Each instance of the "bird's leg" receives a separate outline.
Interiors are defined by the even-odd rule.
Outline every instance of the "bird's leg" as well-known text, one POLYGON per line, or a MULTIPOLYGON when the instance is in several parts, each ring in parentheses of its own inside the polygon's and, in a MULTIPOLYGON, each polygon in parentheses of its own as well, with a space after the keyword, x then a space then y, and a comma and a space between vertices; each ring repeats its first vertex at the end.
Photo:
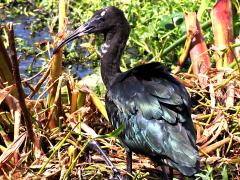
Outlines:
MULTIPOLYGON (((126 149, 126 158, 127 168, 127 172, 132 175, 132 151, 128 149, 127 151, 126 149)), ((126 179, 130 180, 133 178, 129 175, 127 175, 126 179)))
POLYGON ((105 153, 101 148, 99 144, 98 145, 97 141, 93 140, 91 140, 88 145, 90 148, 96 151, 101 154, 106 164, 111 167, 112 170, 114 174, 114 179, 122 180, 122 178, 119 171, 117 169, 113 164, 105 153))
POLYGON ((169 167, 169 175, 170 179, 173 179, 173 168, 171 167, 169 167))
POLYGON ((173 179, 169 179, 167 172, 166 174, 166 169, 164 165, 161 166, 161 167, 164 180, 171 180, 173 179))
POLYGON ((86 158, 88 163, 91 163, 92 161, 91 155, 90 155, 89 151, 86 151, 86 158))

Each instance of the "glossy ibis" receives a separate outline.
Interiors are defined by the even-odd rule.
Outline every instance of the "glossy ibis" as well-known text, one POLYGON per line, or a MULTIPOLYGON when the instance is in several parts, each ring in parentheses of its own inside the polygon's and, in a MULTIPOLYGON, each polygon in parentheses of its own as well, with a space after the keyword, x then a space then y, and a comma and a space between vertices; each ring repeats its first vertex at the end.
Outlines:
POLYGON ((54 54, 65 44, 83 35, 91 33, 98 34, 103 32, 105 42, 102 47, 101 52, 101 73, 104 84, 106 85, 107 91, 105 98, 107 113, 114 128, 119 128, 122 124, 125 127, 119 138, 127 153, 127 169, 131 174, 132 168, 132 164, 131 159, 132 155, 132 151, 138 153, 148 156, 155 162, 168 165, 177 169, 184 175, 191 176, 195 174, 199 168, 199 161, 198 150, 196 144, 196 135, 191 117, 191 101, 189 95, 184 87, 172 76, 165 69, 159 62, 151 63, 138 66, 125 72, 120 72, 120 63, 122 54, 130 32, 130 26, 122 11, 115 7, 107 7, 96 12, 90 20, 65 38, 54 51, 54 54))

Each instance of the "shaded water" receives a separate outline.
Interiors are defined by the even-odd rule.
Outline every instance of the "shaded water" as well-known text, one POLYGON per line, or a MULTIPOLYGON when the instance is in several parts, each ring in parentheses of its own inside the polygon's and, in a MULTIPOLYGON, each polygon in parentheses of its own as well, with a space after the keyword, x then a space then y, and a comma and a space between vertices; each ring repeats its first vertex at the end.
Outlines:
MULTIPOLYGON (((30 27, 31 23, 35 20, 34 17, 28 16, 21 16, 17 17, 13 17, 15 18, 8 17, 4 20, 0 20, 0 24, 5 24, 8 22, 13 22, 14 27, 15 37, 19 43, 17 43, 17 54, 19 58, 20 56, 20 62, 19 66, 21 75, 22 78, 26 78, 30 77, 40 70, 42 67, 47 65, 46 58, 49 59, 49 57, 47 57, 47 52, 44 53, 46 57, 40 56, 36 56, 36 53, 40 53, 41 51, 42 50, 38 50, 35 44, 41 42, 48 41, 52 42, 52 39, 49 33, 49 31, 47 27, 44 28, 38 32, 32 34, 30 27), (34 53, 28 53, 29 50, 34 53), (27 49, 27 53, 25 53, 26 51, 27 49), (31 69, 31 71, 27 70, 31 69)), ((85 66, 81 66, 80 64, 72 64, 70 69, 72 73, 73 74, 81 78, 85 76, 87 74, 91 74, 93 71, 89 68, 85 66)), ((35 78, 31 83, 33 84, 37 82, 37 81, 40 77, 35 78)))

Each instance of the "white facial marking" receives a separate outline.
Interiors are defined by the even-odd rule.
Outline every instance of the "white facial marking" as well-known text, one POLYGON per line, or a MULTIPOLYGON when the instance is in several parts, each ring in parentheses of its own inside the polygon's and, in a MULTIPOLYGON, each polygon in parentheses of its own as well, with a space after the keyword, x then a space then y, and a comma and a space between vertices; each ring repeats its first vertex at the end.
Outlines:
POLYGON ((106 48, 109 48, 111 46, 106 43, 105 42, 103 46, 106 48))
POLYGON ((107 53, 108 49, 108 48, 111 46, 106 43, 104 43, 101 48, 101 54, 103 54, 107 53))
POLYGON ((102 11, 100 15, 103 16, 106 14, 106 11, 103 11, 103 13, 102 11))

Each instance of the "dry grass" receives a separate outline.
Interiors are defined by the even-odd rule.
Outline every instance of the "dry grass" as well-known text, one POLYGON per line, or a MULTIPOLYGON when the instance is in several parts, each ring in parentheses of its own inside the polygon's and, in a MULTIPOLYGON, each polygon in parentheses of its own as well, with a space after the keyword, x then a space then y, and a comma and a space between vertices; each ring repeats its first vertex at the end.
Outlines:
MULTIPOLYGON (((38 153, 26 137, 25 128, 21 125, 20 132, 21 136, 8 146, 7 144, 7 149, 0 149, 4 152, 0 158, 2 174, 2 178, 8 178, 12 177, 17 179, 32 178, 63 178, 67 175, 72 178, 88 179, 106 178, 112 176, 112 171, 105 163, 102 158, 98 153, 87 148, 87 143, 92 139, 96 139, 109 156, 114 165, 120 170, 122 174, 126 174, 125 167, 125 155, 124 150, 116 139, 109 123, 99 110, 102 104, 96 106, 96 100, 99 104, 101 102, 95 95, 93 99, 93 92, 86 87, 77 87, 74 80, 70 82, 69 73, 65 81, 80 92, 85 94, 86 98, 82 106, 71 112, 71 108, 72 104, 63 102, 62 107, 63 113, 59 118, 61 126, 53 129, 47 129, 48 114, 51 110, 45 107, 43 100, 32 100, 26 99, 28 109, 33 117, 33 125, 34 131, 41 140, 42 152, 37 156, 33 153, 38 153), (15 151, 19 151, 17 157, 13 156, 15 151)), ((205 90, 200 87, 196 77, 186 73, 182 73, 178 75, 186 84, 190 84, 188 90, 191 95, 193 104, 193 118, 197 132, 197 143, 200 149, 201 161, 201 166, 203 170, 208 163, 213 169, 213 177, 218 178, 221 173, 221 167, 227 166, 229 177, 237 177, 239 173, 238 165, 240 160, 239 157, 240 152, 239 145, 240 140, 239 133, 239 123, 240 116, 239 95, 239 74, 237 71, 229 75, 225 75, 224 80, 221 84, 217 83, 216 77, 218 72, 212 70, 209 74, 208 86, 205 90), (225 104, 226 84, 232 82, 235 84, 234 93, 234 106, 227 108, 225 104)), ((134 176, 138 179, 150 179, 155 177, 160 172, 155 169, 154 165, 148 158, 134 154, 133 160, 134 176)), ((178 177, 179 173, 175 171, 175 176, 178 177)), ((72 92, 71 89, 68 93, 72 92)))

